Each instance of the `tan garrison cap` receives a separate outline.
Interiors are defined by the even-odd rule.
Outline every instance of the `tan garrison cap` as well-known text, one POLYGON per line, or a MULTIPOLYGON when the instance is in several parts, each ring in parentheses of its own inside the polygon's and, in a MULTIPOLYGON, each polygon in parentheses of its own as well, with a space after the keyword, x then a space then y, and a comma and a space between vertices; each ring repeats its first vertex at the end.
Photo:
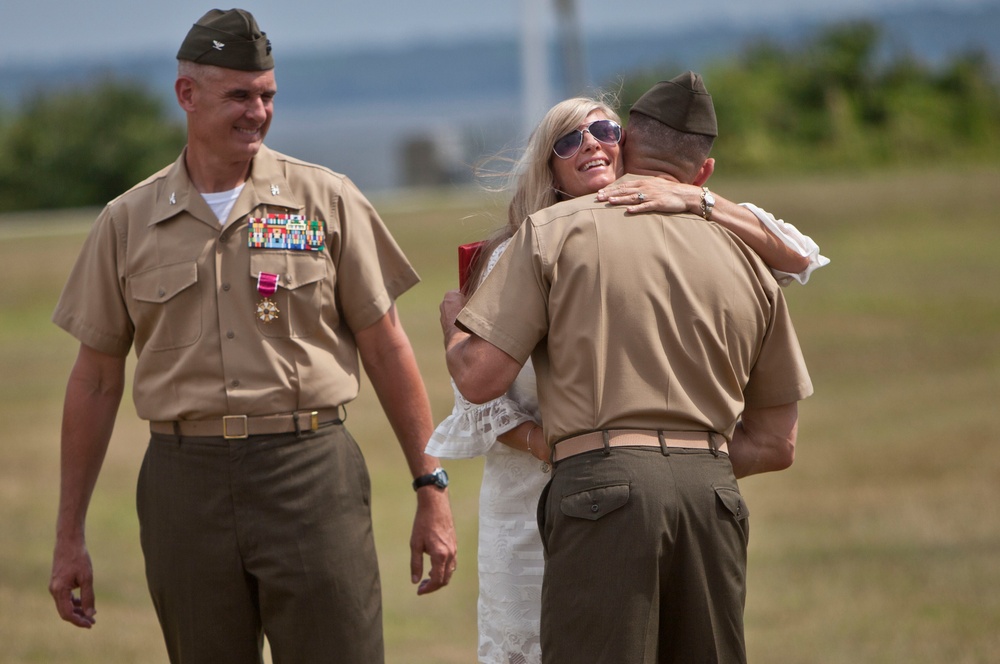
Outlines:
POLYGON ((192 26, 178 51, 177 59, 245 71, 262 71, 274 68, 270 42, 259 28, 253 16, 247 11, 240 9, 221 10, 213 9, 207 13, 192 26))
POLYGON ((668 81, 661 81, 640 97, 630 109, 630 113, 640 113, 684 133, 702 134, 714 137, 718 136, 716 116, 711 96, 707 91, 699 74, 688 71, 668 81))

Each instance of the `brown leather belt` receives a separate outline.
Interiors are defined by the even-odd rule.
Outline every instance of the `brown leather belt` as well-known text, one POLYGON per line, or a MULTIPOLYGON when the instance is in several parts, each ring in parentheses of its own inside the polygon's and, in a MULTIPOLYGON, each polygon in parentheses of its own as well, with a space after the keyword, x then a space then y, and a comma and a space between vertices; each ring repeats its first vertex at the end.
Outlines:
POLYGON ((728 446, 724 437, 713 432, 697 431, 666 431, 620 429, 616 430, 598 431, 563 439, 555 444, 552 454, 553 463, 582 453, 606 448, 629 446, 651 447, 664 449, 669 448, 679 448, 712 450, 716 453, 728 453, 728 446), (713 439, 716 435, 722 440, 717 446, 713 439))
POLYGON ((324 409, 283 414, 262 416, 232 415, 216 419, 206 420, 150 421, 150 429, 153 433, 178 435, 188 437, 222 437, 226 439, 245 439, 252 435, 271 435, 295 432, 313 431, 324 425, 341 421, 339 408, 324 409))

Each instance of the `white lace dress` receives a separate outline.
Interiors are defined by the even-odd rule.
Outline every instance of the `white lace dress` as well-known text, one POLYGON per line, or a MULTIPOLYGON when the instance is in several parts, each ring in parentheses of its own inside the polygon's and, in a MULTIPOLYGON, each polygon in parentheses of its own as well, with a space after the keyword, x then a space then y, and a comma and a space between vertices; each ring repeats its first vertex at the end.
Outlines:
MULTIPOLYGON (((524 422, 540 422, 534 370, 529 359, 505 396, 481 405, 469 403, 455 388, 455 405, 452 413, 435 429, 426 448, 426 453, 442 458, 468 458, 485 455, 485 463, 480 497, 478 566, 480 591, 478 600, 479 662, 487 664, 539 664, 541 660, 539 630, 541 589, 544 561, 536 519, 537 501, 550 475, 543 471, 543 464, 531 455, 498 442, 496 437, 524 422)), ((494 252, 487 266, 486 274, 506 247, 505 242, 494 252)))

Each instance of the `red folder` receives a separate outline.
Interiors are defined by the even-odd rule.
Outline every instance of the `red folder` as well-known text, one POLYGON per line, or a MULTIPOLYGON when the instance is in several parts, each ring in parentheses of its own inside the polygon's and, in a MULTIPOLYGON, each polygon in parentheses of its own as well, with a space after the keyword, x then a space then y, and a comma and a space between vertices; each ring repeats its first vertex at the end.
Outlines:
POLYGON ((470 277, 475 265, 482 250, 485 245, 485 240, 458 246, 459 284, 460 289, 464 291, 465 285, 470 277))

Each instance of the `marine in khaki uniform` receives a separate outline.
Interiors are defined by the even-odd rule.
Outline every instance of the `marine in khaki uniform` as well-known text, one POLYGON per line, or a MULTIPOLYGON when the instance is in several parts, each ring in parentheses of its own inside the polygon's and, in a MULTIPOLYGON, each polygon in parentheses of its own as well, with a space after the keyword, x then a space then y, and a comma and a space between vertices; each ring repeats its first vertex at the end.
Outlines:
MULTIPOLYGON (((471 401, 482 402, 503 393, 529 355, 536 369, 542 420, 556 470, 539 504, 539 525, 546 554, 542 615, 543 662, 745 662, 743 615, 749 514, 735 478, 787 467, 792 461, 797 430, 797 401, 811 394, 812 387, 780 288, 762 261, 727 229, 690 215, 630 214, 586 197, 563 202, 529 217, 490 274, 446 335, 448 366, 458 386, 471 401)), ((715 166, 708 154, 717 131, 713 105, 699 76, 691 72, 653 87, 631 108, 625 178, 656 177, 703 185, 715 166)))
POLYGON ((371 529, 369 476, 359 449, 343 425, 345 406, 359 394, 359 357, 385 409, 416 481, 417 513, 413 530, 411 576, 416 584, 423 573, 423 554, 430 555, 431 573, 417 587, 420 594, 446 586, 455 567, 455 540, 443 471, 421 450, 432 428, 428 399, 393 301, 419 280, 372 206, 346 176, 273 152, 263 145, 277 92, 270 43, 249 13, 239 9, 207 12, 191 29, 178 52, 177 98, 188 118, 188 144, 178 160, 109 203, 95 222, 54 313, 54 321, 82 342, 70 377, 64 411, 60 510, 50 589, 63 619, 85 628, 95 624, 94 580, 84 535, 87 505, 97 479, 123 392, 125 357, 135 347, 134 401, 139 417, 150 421, 151 437, 140 474, 137 501, 148 583, 171 661, 259 662, 265 632, 277 662, 383 661, 380 582, 371 529))

